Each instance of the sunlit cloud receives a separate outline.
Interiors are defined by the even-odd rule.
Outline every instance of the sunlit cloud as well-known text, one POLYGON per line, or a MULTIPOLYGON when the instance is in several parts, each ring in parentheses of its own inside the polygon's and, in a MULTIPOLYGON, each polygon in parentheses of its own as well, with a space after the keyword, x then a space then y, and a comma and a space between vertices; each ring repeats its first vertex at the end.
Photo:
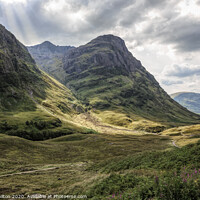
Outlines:
POLYGON ((23 4, 27 3, 27 0, 0 0, 0 4, 2 2, 6 4, 16 4, 23 3, 23 4))

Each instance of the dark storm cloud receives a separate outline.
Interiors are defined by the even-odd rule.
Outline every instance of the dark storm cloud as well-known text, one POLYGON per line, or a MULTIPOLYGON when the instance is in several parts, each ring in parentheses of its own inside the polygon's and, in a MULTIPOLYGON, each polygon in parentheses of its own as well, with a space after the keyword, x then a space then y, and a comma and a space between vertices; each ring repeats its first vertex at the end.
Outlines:
POLYGON ((171 44, 177 51, 182 52, 190 52, 199 51, 200 49, 200 19, 188 16, 179 16, 178 13, 173 12, 172 14, 170 10, 166 10, 162 13, 162 17, 152 20, 149 24, 138 37, 137 39, 145 42, 146 41, 153 42, 155 41, 164 44, 171 44))
POLYGON ((200 66, 184 66, 186 65, 181 66, 177 65, 174 65, 168 69, 166 69, 164 73, 166 75, 164 76, 168 76, 181 77, 179 78, 183 77, 187 77, 196 75, 200 75, 200 66))
POLYGON ((89 15, 87 19, 90 24, 95 28, 101 29, 110 28, 117 25, 118 22, 121 16, 121 14, 125 8, 131 5, 134 5, 136 1, 132 0, 128 0, 124 1, 118 0, 114 0, 116 1, 102 1, 101 5, 96 4, 96 9, 93 10, 89 15))
POLYGON ((129 8, 128 6, 123 17, 120 21, 120 25, 127 27, 129 27, 135 23, 138 22, 148 20, 148 17, 145 15, 151 10, 161 10, 169 4, 171 5, 173 3, 174 5, 174 1, 173 0, 169 1, 165 0, 160 1, 160 0, 143 0, 139 1, 136 1, 136 3, 131 5, 129 8))
MULTIPOLYGON (((49 3, 60 1, 46 0, 27 0, 27 3, 22 5, 14 4, 13 7, 16 10, 13 13, 15 22, 24 38, 26 34, 26 26, 23 18, 17 6, 21 6, 34 31, 38 35, 41 40, 53 39, 53 42, 62 41, 76 43, 83 42, 99 35, 109 33, 119 29, 117 33, 121 34, 122 30, 127 33, 124 39, 130 42, 134 41, 135 45, 158 42, 164 44, 171 44, 179 51, 196 51, 200 50, 200 19, 189 17, 181 17, 176 8, 178 1, 174 0, 124 0, 100 0, 66 0, 64 4, 59 7, 59 12, 55 13, 51 11, 46 10, 45 6, 49 3), (142 22, 149 24, 141 32, 137 33, 134 26, 142 22), (84 12, 83 19, 73 19, 73 13, 76 14, 80 12, 84 12), (148 15, 149 12, 158 13, 159 17, 151 19, 148 15)), ((0 12, 0 18, 2 14, 5 27, 9 25, 9 21, 6 22, 5 12, 2 7, 2 12, 0 12)), ((8 6, 12 7, 12 4, 6 4, 2 6, 8 6)))
POLYGON ((170 23, 159 32, 155 33, 155 36, 161 38, 161 40, 164 44, 165 43, 173 44, 176 49, 180 51, 196 51, 200 50, 200 20, 194 19, 190 19, 187 17, 181 17, 175 20, 170 23))

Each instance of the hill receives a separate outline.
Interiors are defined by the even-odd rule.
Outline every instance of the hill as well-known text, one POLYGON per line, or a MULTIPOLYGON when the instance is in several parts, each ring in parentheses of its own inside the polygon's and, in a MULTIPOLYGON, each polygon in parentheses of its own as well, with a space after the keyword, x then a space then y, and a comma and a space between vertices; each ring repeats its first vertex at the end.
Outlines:
POLYGON ((26 47, 36 62, 39 68, 44 71, 53 76, 56 78, 58 77, 53 72, 56 68, 58 71, 59 76, 63 75, 61 74, 63 73, 58 70, 62 70, 63 69, 59 67, 62 62, 63 55, 69 50, 75 48, 71 46, 61 46, 55 45, 48 41, 46 41, 42 43, 37 45, 31 46, 26 47))
POLYGON ((200 114, 200 95, 199 93, 187 92, 181 92, 177 93, 171 94, 171 97, 180 104, 185 107, 189 110, 195 113, 196 113, 200 114))
POLYGON ((72 49, 65 54, 63 61, 63 68, 65 72, 60 80, 72 90, 76 97, 86 105, 91 107, 105 121, 113 123, 111 118, 117 116, 117 119, 120 112, 124 115, 119 117, 124 119, 127 123, 143 118, 153 121, 158 121, 164 123, 176 123, 180 124, 195 123, 199 122, 200 117, 197 115, 190 112, 172 99, 160 86, 153 76, 142 66, 141 62, 134 57, 128 50, 124 42, 121 38, 111 35, 103 35, 105 36, 100 36, 85 45, 72 49))
POLYGON ((0 24, 0 115, 1 119, 0 126, 0 132, 24 137, 35 140, 48 138, 70 133, 80 129, 71 123, 71 116, 84 111, 84 107, 82 105, 74 96, 69 89, 39 69, 25 47, 15 37, 15 36, 8 31, 0 24))

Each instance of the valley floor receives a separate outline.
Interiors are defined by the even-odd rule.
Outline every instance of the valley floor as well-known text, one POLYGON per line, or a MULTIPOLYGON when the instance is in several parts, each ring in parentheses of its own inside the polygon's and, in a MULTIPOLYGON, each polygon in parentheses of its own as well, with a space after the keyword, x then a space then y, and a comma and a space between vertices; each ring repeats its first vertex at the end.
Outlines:
MULTIPOLYGON (((199 169, 200 157, 192 155, 200 150, 200 144, 198 143, 200 126, 198 125, 169 129, 158 134, 152 134, 142 131, 137 131, 104 123, 92 114, 87 113, 73 117, 74 125, 80 124, 85 126, 90 129, 94 129, 99 132, 85 133, 75 133, 43 141, 32 141, 17 137, 0 134, 0 195, 24 195, 24 196, 37 194, 48 195, 86 195, 82 198, 93 199, 166 199, 170 199, 167 195, 169 188, 160 188, 155 183, 155 177, 159 176, 161 181, 167 181, 172 182, 170 187, 178 187, 172 183, 179 181, 180 187, 185 187, 179 179, 184 166, 190 174, 192 168, 199 169), (176 181, 171 181, 171 173, 175 172, 179 174, 176 181), (161 189, 165 192, 166 198, 158 198, 161 189), (191 146, 182 147, 188 144, 191 146)), ((181 191, 179 196, 185 193, 181 191)), ((197 177, 195 181, 200 179, 197 177)))
POLYGON ((121 159, 129 155, 133 155, 142 152, 154 150, 166 150, 170 145, 170 141, 167 137, 163 137, 151 135, 143 135, 143 136, 112 134, 76 134, 65 136, 50 140, 37 142, 30 141, 12 136, 8 136, 1 134, 0 137, 0 149, 1 153, 0 158, 0 181, 1 187, 0 194, 34 194, 38 193, 45 194, 85 194, 88 188, 92 187, 96 182, 108 176, 108 174, 98 173, 95 171, 87 170, 90 166, 100 162, 115 158, 121 159))

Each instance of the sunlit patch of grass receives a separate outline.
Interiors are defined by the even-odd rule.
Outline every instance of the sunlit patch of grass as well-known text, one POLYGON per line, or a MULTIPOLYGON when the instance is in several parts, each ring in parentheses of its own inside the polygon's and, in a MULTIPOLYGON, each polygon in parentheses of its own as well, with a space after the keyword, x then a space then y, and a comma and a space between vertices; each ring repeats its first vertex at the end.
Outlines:
POLYGON ((163 135, 178 134, 180 134, 186 136, 196 135, 200 134, 200 125, 192 125, 190 126, 181 126, 169 129, 166 129, 168 130, 162 132, 163 135))
POLYGON ((161 135, 166 136, 170 136, 171 139, 175 140, 176 144, 180 147, 184 146, 188 144, 193 144, 197 142, 199 140, 200 136, 200 125, 192 125, 190 126, 182 126, 169 129, 166 130, 161 133, 161 135))
POLYGON ((160 123, 151 121, 149 120, 140 120, 136 121, 133 121, 132 125, 133 129, 138 130, 142 130, 148 132, 157 133, 161 132, 166 129, 166 126, 160 123))
POLYGON ((118 126, 129 127, 132 122, 132 119, 130 117, 123 113, 119 113, 114 111, 103 111, 101 112, 99 111, 98 117, 100 117, 104 123, 112 124, 113 125, 118 126))

